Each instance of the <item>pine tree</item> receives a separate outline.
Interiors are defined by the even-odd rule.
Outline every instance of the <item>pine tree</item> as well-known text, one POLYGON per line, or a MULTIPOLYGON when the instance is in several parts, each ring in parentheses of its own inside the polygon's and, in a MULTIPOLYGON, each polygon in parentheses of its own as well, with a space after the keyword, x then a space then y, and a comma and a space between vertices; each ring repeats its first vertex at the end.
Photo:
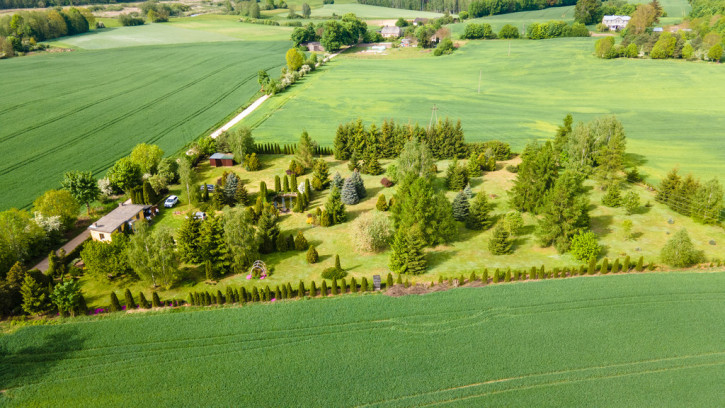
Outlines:
POLYGON ((383 170, 379 162, 377 153, 375 149, 371 149, 366 157, 364 169, 366 174, 373 175, 378 175, 383 173, 383 170))
POLYGON ((317 289, 316 285, 314 281, 311 282, 311 283, 309 295, 311 296, 309 297, 316 297, 317 293, 317 289))
POLYGON ((196 219, 189 213, 184 221, 178 231, 176 239, 178 253, 181 261, 187 263, 196 264, 201 261, 201 257, 199 245, 201 221, 196 219))
POLYGON ((238 185, 237 183, 236 190, 234 196, 234 201, 239 205, 246 206, 248 202, 248 194, 247 190, 245 186, 241 180, 239 180, 238 185))
POLYGON ((152 307, 151 306, 145 297, 145 296, 142 291, 139 294, 139 303, 140 307, 145 309, 149 309, 152 307))
POLYGON ((567 170, 559 176, 551 190, 547 192, 540 212, 542 216, 539 220, 536 234, 541 245, 546 246, 554 245, 559 253, 567 252, 571 245, 571 238, 589 228, 589 201, 582 183, 582 175, 572 170, 567 170))
POLYGON ((307 262, 310 264, 314 264, 318 262, 319 258, 318 252, 316 250, 314 245, 311 246, 310 245, 306 255, 307 262))
POLYGON ((329 218, 330 225, 334 225, 342 223, 346 220, 345 206, 341 199, 340 191, 335 187, 333 187, 327 201, 325 205, 325 212, 329 218))
POLYGON ((458 221, 465 221, 469 218, 470 210, 470 204, 467 195, 461 190, 456 196, 453 202, 452 209, 453 218, 458 221))
POLYGON ((513 241, 509 239, 509 235, 505 228, 501 224, 497 224, 497 225, 493 232, 493 236, 489 240, 488 248, 490 252, 494 255, 502 255, 511 253, 513 248, 513 241))
POLYGON ((631 268, 631 261, 630 256, 626 256, 623 265, 623 271, 628 273, 631 268))
POLYGON ((605 194, 602 199, 602 204, 609 207, 618 207, 622 204, 621 190, 618 183, 612 183, 607 189, 605 194))
POLYGON ((427 264, 424 251, 425 243, 422 237, 422 233, 418 227, 416 225, 409 230, 400 228, 396 233, 391 246, 392 250, 389 261, 389 265, 392 272, 400 274, 406 273, 415 274, 419 274, 425 271, 427 264))
POLYGON ((303 282, 301 281, 299 282, 297 293, 297 297, 304 297, 306 294, 306 290, 303 282))
POLYGON ((115 293, 115 292, 112 291, 110 295, 110 305, 109 310, 112 312, 118 312, 122 310, 119 300, 115 293))
POLYGON ((300 229, 297 234, 294 240, 294 248, 299 251, 307 250, 309 246, 308 242, 305 237, 302 231, 300 229))
POLYGON ((357 192, 354 182, 351 177, 345 180, 341 195, 342 202, 346 205, 355 205, 360 201, 357 192))
POLYGON ((457 159, 454 158, 447 170, 446 177, 446 186, 448 190, 455 191, 459 191, 463 189, 468 183, 468 173, 465 167, 459 165, 457 159))
POLYGON ((321 191, 329 187, 330 183, 329 174, 329 168, 326 161, 322 159, 317 159, 315 163, 313 170, 313 183, 314 188, 321 191))
POLYGON ((126 305, 126 309, 128 310, 135 309, 138 307, 134 300, 134 299, 129 289, 126 289, 124 293, 126 305))
POLYGON ((473 230, 481 230, 489 228, 492 223, 492 220, 490 215, 491 207, 486 197, 485 193, 481 192, 476 195, 470 203, 469 214, 465 221, 466 221, 466 228, 473 230))
POLYGON ((478 160, 478 156, 474 153, 472 153, 468 160, 466 168, 467 173, 469 178, 479 177, 482 175, 482 171, 481 166, 478 160))
POLYGON ((338 295, 338 286, 337 279, 335 278, 332 279, 331 290, 331 295, 338 295))
POLYGON ((257 234, 260 244, 259 252, 263 254, 266 254, 274 252, 277 239, 280 232, 278 223, 279 219, 277 211, 271 204, 265 204, 257 224, 257 234))
POLYGON ((287 245, 287 239, 285 235, 280 233, 277 238, 276 243, 275 245, 278 252, 285 252, 289 250, 289 249, 287 245))
POLYGON ((350 171, 354 171, 360 168, 360 155, 357 150, 354 150, 350 156, 349 162, 348 164, 348 168, 350 171))
POLYGON ((366 197, 367 195, 366 188, 365 188, 363 180, 358 171, 354 171, 351 176, 350 178, 353 182, 357 193, 357 195, 360 200, 366 197))

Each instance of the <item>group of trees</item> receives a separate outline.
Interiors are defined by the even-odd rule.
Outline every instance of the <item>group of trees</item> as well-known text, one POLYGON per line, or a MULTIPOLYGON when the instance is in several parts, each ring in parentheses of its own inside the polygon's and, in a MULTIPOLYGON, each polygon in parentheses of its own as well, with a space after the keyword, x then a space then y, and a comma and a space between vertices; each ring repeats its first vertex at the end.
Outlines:
POLYGON ((520 34, 518 28, 509 24, 504 25, 499 32, 498 35, 494 32, 490 24, 486 23, 477 24, 475 23, 470 23, 466 25, 463 33, 460 38, 463 39, 494 39, 498 38, 505 39, 516 39, 520 37, 520 34))
POLYGON ((310 72, 314 71, 319 65, 323 65, 328 60, 327 56, 319 61, 316 53, 310 53, 308 58, 305 61, 305 55, 298 48, 294 48, 287 51, 285 56, 287 65, 282 68, 281 76, 277 79, 271 78, 265 69, 258 72, 258 82, 262 88, 262 91, 269 95, 275 95, 290 86, 310 72))
POLYGON ((383 122, 380 128, 373 124, 368 127, 364 126, 361 120, 339 125, 334 141, 334 155, 337 160, 348 160, 354 156, 362 158, 372 154, 380 158, 394 158, 398 156, 407 142, 412 139, 423 141, 428 145, 435 159, 452 158, 465 158, 469 152, 464 140, 464 136, 460 121, 454 123, 447 118, 426 129, 420 126, 408 124, 404 125, 397 124, 392 120, 383 122))
POLYGON ((129 156, 119 159, 106 174, 106 178, 99 183, 107 191, 101 191, 102 195, 124 192, 131 198, 133 203, 155 204, 167 190, 168 185, 176 182, 179 178, 180 167, 190 166, 186 158, 175 160, 171 158, 163 158, 164 153, 158 146, 141 143, 134 148, 129 156))
POLYGON ((659 202, 663 203, 675 211, 686 216, 692 217, 695 221, 706 224, 715 224, 719 223, 723 207, 723 188, 718 179, 714 178, 706 182, 702 183, 690 174, 683 178, 678 173, 678 169, 676 168, 669 172, 659 185, 655 199, 659 202))
POLYGON ((67 9, 52 9, 45 11, 24 11, 9 15, 0 16, 0 55, 11 58, 17 52, 26 52, 40 48, 38 42, 60 37, 88 32, 90 28, 95 26, 95 19, 90 11, 84 8, 76 8, 72 7, 67 9))
POLYGON ((333 52, 338 50, 345 46, 354 45, 365 39, 368 34, 367 24, 352 13, 347 13, 339 20, 330 20, 316 25, 309 23, 303 27, 298 27, 294 29, 291 35, 291 39, 296 46, 306 42, 319 41, 326 51, 333 52))
POLYGON ((574 5, 577 1, 573 0, 552 0, 548 1, 536 0, 532 1, 522 0, 483 0, 479 1, 475 0, 468 4, 468 13, 470 17, 474 18, 493 15, 510 13, 531 10, 538 10, 550 7, 554 7, 574 5))
POLYGON ((573 128, 573 118, 568 115, 558 130, 554 141, 541 144, 534 142, 527 145, 522 154, 522 162, 519 166, 516 179, 510 194, 510 204, 515 209, 539 215, 537 234, 540 243, 544 246, 554 245, 560 253, 569 250, 572 238, 576 235, 587 230, 589 226, 589 198, 582 184, 586 176, 594 176, 599 187, 604 190, 617 189, 622 181, 623 163, 626 146, 626 139, 622 125, 615 117, 598 118, 587 124, 579 123, 573 128))
POLYGON ((531 39, 547 39, 563 37, 589 37, 590 35, 589 31, 583 23, 576 22, 571 24, 561 21, 552 21, 554 20, 544 23, 532 23, 526 27, 527 37, 531 39))
POLYGON ((636 35, 628 33, 625 34, 621 43, 615 44, 614 37, 606 37, 598 40, 595 44, 595 53, 598 57, 607 59, 624 57, 631 58, 637 58, 640 50, 653 59, 679 59, 694 60, 699 59, 713 61, 719 61, 723 54, 723 36, 715 32, 711 32, 702 37, 695 33, 680 32, 676 33, 666 32, 659 33, 644 33, 636 35))

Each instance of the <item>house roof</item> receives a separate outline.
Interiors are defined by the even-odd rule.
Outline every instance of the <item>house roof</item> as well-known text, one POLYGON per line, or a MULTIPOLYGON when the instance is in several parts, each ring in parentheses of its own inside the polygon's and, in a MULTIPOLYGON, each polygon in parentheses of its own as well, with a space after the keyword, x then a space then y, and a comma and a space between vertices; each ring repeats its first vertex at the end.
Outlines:
POLYGON ((222 153, 215 153, 210 156, 210 159, 232 159, 232 161, 234 157, 232 154, 222 153))
POLYGON ((429 21, 429 19, 425 18, 416 18, 412 21, 415 23, 419 23, 421 22, 425 23, 429 21))
POLYGON ((605 15, 603 18, 603 22, 618 20, 628 21, 632 18, 629 16, 609 15, 605 15))
POLYGON ((118 207, 88 227, 89 229, 105 233, 111 233, 117 230, 119 227, 133 218, 140 212, 151 207, 150 205, 123 204, 118 207))
POLYGON ((400 27, 394 26, 386 26, 382 28, 381 33, 382 34, 395 34, 399 35, 401 32, 402 31, 400 27))

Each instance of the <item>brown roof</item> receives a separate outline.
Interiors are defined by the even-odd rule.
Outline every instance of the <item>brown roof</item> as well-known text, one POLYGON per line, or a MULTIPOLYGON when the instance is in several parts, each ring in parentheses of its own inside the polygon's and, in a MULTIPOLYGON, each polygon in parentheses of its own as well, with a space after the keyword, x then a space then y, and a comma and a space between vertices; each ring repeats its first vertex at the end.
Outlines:
POLYGON ((141 211, 151 207, 150 205, 123 204, 118 207, 88 227, 88 229, 105 233, 111 233, 117 230, 119 227, 133 218, 141 211))

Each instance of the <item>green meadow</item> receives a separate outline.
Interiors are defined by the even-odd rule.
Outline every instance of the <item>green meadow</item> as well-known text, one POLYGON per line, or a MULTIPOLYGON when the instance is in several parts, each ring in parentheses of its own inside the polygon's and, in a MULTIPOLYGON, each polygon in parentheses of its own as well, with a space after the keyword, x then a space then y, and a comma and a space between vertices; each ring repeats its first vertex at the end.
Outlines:
POLYGON ((0 337, 0 405, 11 407, 187 406, 191 403, 206 406, 353 406, 357 407, 484 406, 721 406, 724 402, 721 386, 725 380, 725 324, 725 273, 674 272, 587 277, 503 284, 397 298, 373 294, 337 296, 319 300, 295 300, 239 307, 205 308, 195 312, 156 312, 81 318, 44 326, 25 327, 0 337))
POLYGON ((331 146, 338 124, 359 118, 379 125, 385 118, 428 125, 436 105, 438 118, 460 119, 469 141, 497 139, 509 142, 515 150, 521 150, 528 141, 552 138, 556 127, 567 113, 572 113, 576 121, 587 121, 601 115, 616 115, 624 124, 628 138, 628 147, 633 163, 640 165, 650 181, 656 181, 674 166, 703 177, 717 176, 722 170, 722 150, 725 145, 725 104, 721 103, 721 96, 725 90, 725 69, 719 64, 648 60, 601 60, 593 56, 594 38, 567 38, 541 41, 519 40, 469 41, 451 56, 433 57, 430 53, 405 49, 391 50, 385 55, 342 54, 322 71, 306 78, 286 92, 271 99, 241 124, 253 127, 257 141, 295 142, 304 128, 321 144, 331 146))
POLYGON ((91 170, 100 176, 118 159, 127 154, 137 143, 156 143, 168 154, 174 153, 245 105, 258 93, 257 72, 262 68, 276 75, 284 64, 284 54, 289 47, 289 28, 242 24, 223 17, 201 17, 174 23, 96 30, 84 35, 60 39, 55 45, 75 48, 72 52, 50 53, 1 61, 0 104, 0 189, 9 193, 0 197, 0 208, 28 206, 43 191, 58 187, 64 171, 76 169, 91 170))

